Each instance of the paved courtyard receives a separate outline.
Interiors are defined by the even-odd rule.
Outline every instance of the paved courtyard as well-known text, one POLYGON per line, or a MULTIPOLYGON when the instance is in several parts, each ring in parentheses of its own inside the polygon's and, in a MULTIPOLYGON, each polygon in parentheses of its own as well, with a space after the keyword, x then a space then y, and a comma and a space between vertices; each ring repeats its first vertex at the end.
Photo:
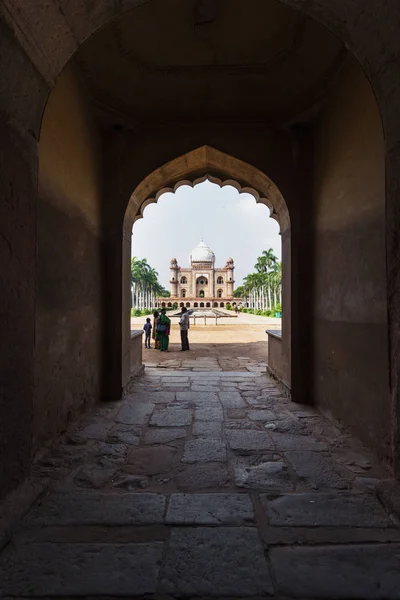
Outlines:
POLYGON ((400 599, 400 506, 398 488, 385 469, 374 461, 363 446, 312 408, 292 404, 265 373, 263 365, 241 357, 241 371, 223 370, 215 357, 186 357, 177 365, 164 363, 163 368, 147 367, 145 375, 133 382, 129 395, 117 404, 97 406, 36 459, 34 477, 47 482, 47 487, 0 554, 0 598, 142 598, 164 600, 175 598, 238 598, 255 600, 262 597, 314 599, 326 598, 379 599, 400 599))

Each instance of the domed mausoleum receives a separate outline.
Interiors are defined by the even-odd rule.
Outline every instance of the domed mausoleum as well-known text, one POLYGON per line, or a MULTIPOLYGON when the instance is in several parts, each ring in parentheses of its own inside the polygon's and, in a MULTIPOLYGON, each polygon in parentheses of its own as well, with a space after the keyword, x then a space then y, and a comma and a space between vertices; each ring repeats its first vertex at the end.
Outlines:
POLYGON ((185 306, 189 308, 209 308, 224 307, 228 302, 235 306, 233 293, 234 287, 234 260, 230 257, 225 266, 220 268, 215 268, 215 254, 202 240, 191 252, 189 257, 190 267, 184 268, 179 266, 175 257, 170 261, 170 275, 171 295, 170 299, 159 299, 168 307, 177 302, 180 307, 185 306))

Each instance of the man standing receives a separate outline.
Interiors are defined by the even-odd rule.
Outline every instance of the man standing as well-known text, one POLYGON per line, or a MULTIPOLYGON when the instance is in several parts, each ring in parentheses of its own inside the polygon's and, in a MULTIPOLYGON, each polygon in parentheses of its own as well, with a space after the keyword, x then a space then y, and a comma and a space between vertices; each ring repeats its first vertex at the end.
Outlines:
POLYGON ((181 351, 185 351, 189 350, 188 331, 190 326, 189 319, 189 314, 186 307, 182 307, 181 313, 181 317, 179 323, 180 327, 181 341, 181 351))

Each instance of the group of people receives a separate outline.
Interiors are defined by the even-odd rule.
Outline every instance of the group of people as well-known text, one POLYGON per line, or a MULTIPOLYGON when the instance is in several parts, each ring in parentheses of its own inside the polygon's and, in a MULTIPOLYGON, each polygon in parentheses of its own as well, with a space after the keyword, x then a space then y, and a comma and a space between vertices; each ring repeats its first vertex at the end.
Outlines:
MULTIPOLYGON (((151 339, 154 339, 154 348, 161 351, 168 351, 169 345, 169 340, 171 325, 171 320, 166 314, 166 310, 164 307, 159 314, 158 310, 153 312, 153 326, 151 323, 151 319, 147 318, 143 328, 145 333, 145 347, 151 349, 151 339)), ((181 311, 180 322, 179 320, 181 339, 181 351, 189 351, 188 330, 190 326, 189 318, 189 314, 186 307, 182 307, 181 311)))

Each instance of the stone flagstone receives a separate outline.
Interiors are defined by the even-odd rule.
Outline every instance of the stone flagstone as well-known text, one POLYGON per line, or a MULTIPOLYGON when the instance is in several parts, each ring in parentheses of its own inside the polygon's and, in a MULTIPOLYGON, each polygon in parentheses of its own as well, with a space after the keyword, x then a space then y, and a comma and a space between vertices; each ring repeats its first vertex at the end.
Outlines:
POLYGON ((192 440, 185 443, 184 453, 183 455, 182 462, 187 463, 204 462, 221 461, 226 461, 226 447, 224 443, 217 439, 207 439, 200 438, 192 440))
POLYGON ((389 545, 373 544, 369 545, 350 545, 322 547, 278 548, 270 550, 272 565, 276 580, 278 593, 285 596, 303 599, 316 598, 329 599, 398 600, 400 596, 400 544, 389 545))
POLYGON ((170 498, 166 519, 166 523, 171 524, 194 524, 203 525, 242 524, 253 521, 254 517, 253 506, 249 496, 245 494, 216 494, 173 494, 170 498))
POLYGON ((163 410, 156 410, 153 415, 150 421, 150 425, 155 425, 163 427, 178 427, 183 426, 190 425, 192 420, 192 413, 190 409, 181 408, 177 407, 171 407, 163 410))
POLYGON ((52 493, 41 505, 34 508, 28 515, 27 520, 30 525, 116 525, 128 525, 148 523, 162 523, 166 498, 162 495, 151 493, 127 493, 73 492, 52 493))
POLYGON ((349 527, 395 527, 394 523, 376 497, 370 494, 326 493, 306 493, 285 495, 269 501, 266 495, 261 496, 262 502, 266 510, 271 524, 279 526, 326 526, 349 527))
POLYGON ((256 529, 224 527, 216 528, 199 528, 173 529, 161 582, 162 591, 173 595, 189 597, 205 596, 240 597, 262 596, 273 593, 273 587, 267 563, 264 556, 263 548, 256 529))
POLYGON ((0 595, 16 597, 28 596, 53 598, 63 596, 79 597, 84 596, 132 596, 155 593, 162 559, 163 544, 159 542, 137 544, 97 544, 87 543, 83 544, 33 543, 24 544, 16 548, 10 548, 0 558, 0 595))

